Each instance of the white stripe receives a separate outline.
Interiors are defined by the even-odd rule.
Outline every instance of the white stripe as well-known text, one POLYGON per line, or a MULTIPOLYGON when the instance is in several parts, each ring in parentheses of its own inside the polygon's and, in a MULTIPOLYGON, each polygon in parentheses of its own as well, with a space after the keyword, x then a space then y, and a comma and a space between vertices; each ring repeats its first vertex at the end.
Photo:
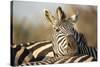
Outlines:
POLYGON ((65 42, 64 40, 63 46, 64 48, 69 46, 67 44, 67 39, 65 42))
POLYGON ((16 53, 15 60, 15 65, 18 65, 18 61, 20 57, 20 56, 24 51, 25 48, 23 47, 16 53))
POLYGON ((41 47, 37 49, 33 52, 33 55, 36 59, 38 55, 41 51, 42 51, 52 46, 52 44, 48 44, 46 45, 41 47))
POLYGON ((61 36, 63 37, 59 37, 57 40, 57 42, 62 41, 60 40, 64 39, 65 36, 61 36))
POLYGON ((62 58, 60 59, 53 64, 57 64, 66 58, 62 58))
POLYGON ((53 57, 54 57, 54 54, 52 50, 51 52, 50 52, 45 56, 50 57, 48 56, 53 57))
POLYGON ((56 62, 55 63, 57 64, 64 60, 67 60, 71 57, 67 56, 61 56, 63 57, 58 57, 56 62))
POLYGON ((60 44, 58 47, 59 55, 63 55, 62 54, 64 55, 64 52, 62 51, 63 49, 60 44), (61 49, 62 49, 62 50, 61 51, 61 49))
POLYGON ((43 43, 48 42, 50 41, 40 41, 42 42, 38 42, 28 47, 27 48, 27 49, 31 49, 33 47, 38 46, 36 45, 43 43))
POLYGON ((80 37, 78 33, 77 34, 76 38, 77 37, 78 38, 77 41, 78 43, 80 41, 80 37))
POLYGON ((64 44, 62 43, 66 42, 66 40, 64 36, 63 40, 59 43, 62 47, 64 44))
POLYGON ((26 56, 23 62, 23 64, 28 62, 32 59, 33 55, 31 53, 27 56, 26 56))
POLYGON ((72 57, 67 60, 65 60, 67 61, 63 63, 68 63, 75 57, 72 57))
POLYGON ((88 55, 83 55, 85 56, 82 56, 78 58, 74 61, 75 63, 79 61, 83 58, 87 56, 88 55))
POLYGON ((91 57, 89 58, 84 62, 89 62, 93 60, 93 57, 91 57))
POLYGON ((61 36, 63 36, 65 35, 61 32, 56 34, 57 38, 61 36))

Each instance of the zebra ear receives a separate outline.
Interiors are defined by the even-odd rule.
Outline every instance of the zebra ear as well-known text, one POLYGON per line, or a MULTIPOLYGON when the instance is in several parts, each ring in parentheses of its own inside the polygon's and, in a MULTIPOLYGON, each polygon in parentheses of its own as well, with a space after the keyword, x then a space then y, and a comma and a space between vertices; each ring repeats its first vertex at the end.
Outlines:
POLYGON ((76 14, 71 16, 70 19, 71 21, 75 23, 78 19, 79 17, 79 13, 77 12, 76 14))
POLYGON ((61 7, 58 7, 56 11, 58 19, 61 20, 62 20, 66 18, 66 16, 61 7))
POLYGON ((46 18, 47 18, 47 20, 53 24, 53 21, 55 21, 54 15, 53 17, 50 12, 46 9, 44 9, 44 13, 46 18))

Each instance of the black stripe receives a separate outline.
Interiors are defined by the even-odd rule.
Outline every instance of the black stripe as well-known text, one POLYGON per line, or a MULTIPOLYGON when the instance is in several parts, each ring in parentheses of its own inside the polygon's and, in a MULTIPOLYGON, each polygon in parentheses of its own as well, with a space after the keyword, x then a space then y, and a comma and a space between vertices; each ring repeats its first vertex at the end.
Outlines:
POLYGON ((59 46, 61 51, 59 51, 62 55, 63 56, 65 55, 62 53, 63 51, 61 47, 62 46, 59 46))
POLYGON ((83 47, 84 51, 84 53, 85 55, 87 51, 85 46, 83 47))
POLYGON ((61 38, 60 41, 59 38, 56 40, 59 40, 58 42, 58 45, 64 38, 63 36, 62 40, 61 38))
POLYGON ((39 63, 44 65, 48 62, 43 61, 42 61, 39 63))
POLYGON ((39 65, 39 62, 36 62, 36 65, 39 65))
POLYGON ((33 62, 36 61, 33 55, 31 59, 29 62, 33 62))
POLYGON ((95 47, 94 49, 96 58, 95 56, 95 59, 99 58, 96 56, 98 56, 97 53, 97 49, 95 47))
MULTIPOLYGON (((12 0, 10 3, 10 11, 11 9, 10 14, 10 21, 11 19, 10 26, 10 37, 11 35, 10 39, 10 43, 11 45, 10 46, 13 44, 13 14, 14 10, 13 12, 13 7, 14 5, 12 0)), ((10 55, 11 55, 10 58, 10 65, 13 66, 14 66, 15 55, 13 50, 14 49, 10 47, 10 55)))
POLYGON ((19 58, 18 63, 19 65, 23 63, 21 62, 23 62, 25 57, 28 55, 29 55, 29 51, 26 49, 24 49, 24 51, 19 58))
POLYGON ((36 60, 39 61, 43 59, 44 59, 44 58, 47 54, 53 50, 52 47, 50 47, 40 52, 37 57, 36 60))
POLYGON ((63 63, 67 61, 65 60, 67 60, 72 57, 65 57, 67 58, 62 59, 64 60, 60 59, 61 61, 58 63, 63 63))
POLYGON ((94 48, 90 47, 89 46, 91 56, 95 57, 94 56, 93 51, 92 49, 94 48))
POLYGON ((49 42, 44 42, 39 44, 35 46, 30 49, 28 49, 32 52, 37 49, 48 44, 53 43, 51 41, 49 42))
POLYGON ((96 48, 91 48, 92 53, 93 57, 97 58, 97 53, 96 48))
POLYGON ((78 39, 78 34, 75 30, 74 35, 76 42, 78 39))
POLYGON ((88 47, 87 46, 88 51, 87 54, 90 55, 91 55, 88 47))
MULTIPOLYGON (((81 57, 79 56, 73 56, 72 60, 68 62, 70 63, 74 62, 78 57, 81 57)), ((71 58, 70 57, 70 59, 71 59, 71 58)))
POLYGON ((57 36, 57 38, 63 37, 62 36, 65 36, 62 33, 59 33, 56 35, 57 36), (62 34, 61 36, 60 34, 62 34), (60 36, 59 35, 60 35, 60 36))
POLYGON ((63 44, 63 47, 67 46, 66 45, 65 41, 67 41, 65 38, 61 44, 63 44), (64 43, 65 43, 65 44, 64 45, 64 43))
MULTIPOLYGON (((58 50, 61 55, 63 55, 63 53, 59 50, 58 50)), ((57 47, 60 47, 61 51, 62 50, 60 46, 57 47)))
POLYGON ((77 62, 83 62, 89 58, 91 56, 86 56, 84 57, 77 62))
POLYGON ((15 63, 13 62, 15 62, 15 58, 16 54, 21 48, 21 46, 19 45, 17 46, 16 47, 16 48, 11 47, 11 64, 13 67, 15 63))
POLYGON ((33 61, 31 64, 31 65, 35 65, 33 61))
POLYGON ((78 45, 78 53, 76 54, 81 54, 81 49, 78 45))
POLYGON ((45 56, 46 55, 53 50, 52 47, 50 47, 42 51, 37 55, 39 56, 45 56))
POLYGON ((86 53, 85 54, 89 55, 89 51, 87 46, 85 46, 86 50, 85 49, 86 53))

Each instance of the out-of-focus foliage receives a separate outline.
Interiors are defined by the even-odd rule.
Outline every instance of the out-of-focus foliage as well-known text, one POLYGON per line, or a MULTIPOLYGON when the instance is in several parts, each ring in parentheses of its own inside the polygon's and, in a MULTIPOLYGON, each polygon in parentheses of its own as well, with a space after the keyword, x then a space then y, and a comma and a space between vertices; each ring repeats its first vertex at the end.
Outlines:
POLYGON ((51 33, 50 29, 46 26, 42 25, 44 24, 39 24, 38 26, 34 26, 33 24, 28 21, 29 22, 24 21, 24 19, 22 19, 22 20, 18 22, 14 21, 12 22, 14 22, 13 25, 13 42, 16 43, 26 42, 35 41, 48 40, 50 40, 50 33, 51 33), (16 23, 15 24, 15 22, 16 22, 16 23))

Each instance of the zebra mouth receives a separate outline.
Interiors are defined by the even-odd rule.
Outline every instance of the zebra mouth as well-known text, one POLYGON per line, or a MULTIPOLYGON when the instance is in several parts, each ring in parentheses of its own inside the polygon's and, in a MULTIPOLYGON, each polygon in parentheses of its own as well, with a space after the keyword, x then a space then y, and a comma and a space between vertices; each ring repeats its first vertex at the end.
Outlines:
POLYGON ((77 53, 77 49, 65 48, 64 50, 64 54, 67 55, 75 55, 77 53))

